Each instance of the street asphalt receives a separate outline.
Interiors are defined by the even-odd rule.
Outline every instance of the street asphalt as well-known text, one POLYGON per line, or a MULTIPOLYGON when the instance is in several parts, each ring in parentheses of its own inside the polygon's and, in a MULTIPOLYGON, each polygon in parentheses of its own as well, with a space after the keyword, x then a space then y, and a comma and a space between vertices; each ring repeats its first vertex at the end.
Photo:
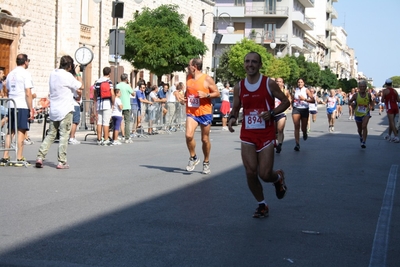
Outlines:
MULTIPOLYGON (((354 121, 348 120, 347 105, 343 116, 337 120, 334 133, 329 133, 325 110, 320 106, 317 121, 312 125, 308 140, 301 140, 301 152, 294 152, 293 125, 289 111, 282 153, 275 155, 275 168, 283 168, 289 192, 283 200, 276 199, 273 185, 263 183, 266 200, 270 208, 270 217, 256 220, 252 216, 257 204, 247 187, 240 154, 239 125, 234 134, 221 130, 221 126, 212 126, 211 175, 203 175, 201 163, 190 173, 185 170, 189 155, 187 150, 183 132, 155 135, 148 138, 135 138, 133 143, 110 147, 96 146, 93 134, 83 141, 88 131, 79 131, 77 137, 81 144, 68 147, 68 161, 71 168, 67 170, 57 170, 57 143, 52 146, 42 169, 31 167, 0 167, 0 266, 164 266, 302 266, 306 267, 367 266, 400 266, 400 201, 396 180, 399 174, 400 145, 383 140, 388 125, 386 116, 374 111, 368 127, 367 149, 361 149, 354 121)), ((24 148, 24 156, 33 163, 42 138, 42 124, 34 123, 29 136, 36 142, 24 148)), ((200 133, 196 131, 197 155, 202 159, 200 133)))

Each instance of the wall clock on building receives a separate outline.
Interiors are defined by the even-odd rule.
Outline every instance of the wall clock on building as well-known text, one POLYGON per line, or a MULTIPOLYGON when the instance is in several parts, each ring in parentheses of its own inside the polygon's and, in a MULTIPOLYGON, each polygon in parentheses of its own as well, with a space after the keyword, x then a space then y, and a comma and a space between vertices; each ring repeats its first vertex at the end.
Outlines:
POLYGON ((77 49, 75 53, 75 58, 78 63, 85 66, 89 64, 90 64, 93 59, 94 54, 93 53, 88 47, 82 46, 77 49))

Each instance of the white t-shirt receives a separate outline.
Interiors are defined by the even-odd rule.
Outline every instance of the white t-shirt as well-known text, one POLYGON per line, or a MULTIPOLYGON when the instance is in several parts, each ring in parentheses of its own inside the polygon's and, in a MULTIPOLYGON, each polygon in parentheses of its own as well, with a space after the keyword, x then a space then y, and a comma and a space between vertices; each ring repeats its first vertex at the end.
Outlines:
MULTIPOLYGON (((15 100, 16 108, 29 109, 26 101, 26 95, 25 90, 28 88, 33 89, 33 84, 32 80, 31 75, 25 68, 21 66, 17 66, 14 70, 9 73, 7 77, 6 84, 7 90, 8 88, 9 98, 15 100)), ((9 107, 14 109, 14 105, 12 101, 9 101, 9 107)))
POLYGON ((176 102, 176 98, 174 94, 175 90, 176 92, 176 88, 175 86, 171 86, 167 92, 166 94, 167 102, 176 102))
POLYGON ((229 103, 229 89, 225 88, 221 90, 221 100, 224 101, 228 101, 229 103))
POLYGON ((122 117, 122 109, 120 109, 120 105, 122 105, 122 102, 120 98, 118 97, 116 97, 114 103, 111 116, 115 116, 122 117))
POLYGON ((74 104, 75 100, 73 98, 75 91, 81 87, 82 85, 72 74, 63 69, 55 69, 50 75, 50 79, 49 83, 50 89, 50 110, 49 114, 50 120, 55 121, 60 121, 64 119, 67 114, 74 111, 74 104))

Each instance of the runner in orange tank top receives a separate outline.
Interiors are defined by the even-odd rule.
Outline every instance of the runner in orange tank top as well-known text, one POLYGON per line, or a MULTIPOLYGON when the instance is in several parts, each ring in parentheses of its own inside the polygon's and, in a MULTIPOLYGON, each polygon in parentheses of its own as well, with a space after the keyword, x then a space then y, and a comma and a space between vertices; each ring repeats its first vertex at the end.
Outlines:
POLYGON ((204 157, 203 166, 203 174, 209 174, 210 172, 209 158, 211 146, 209 138, 210 129, 212 121, 212 113, 211 98, 215 98, 220 97, 220 93, 213 79, 206 74, 202 73, 202 60, 198 58, 191 59, 188 67, 189 73, 187 78, 186 93, 186 98, 185 96, 187 117, 186 122, 186 142, 190 155, 188 166, 186 168, 187 171, 193 171, 195 167, 200 161, 196 154, 195 147, 196 149, 196 143, 194 139, 194 134, 196 129, 200 124, 201 130, 201 138, 203 145, 202 145, 204 157))

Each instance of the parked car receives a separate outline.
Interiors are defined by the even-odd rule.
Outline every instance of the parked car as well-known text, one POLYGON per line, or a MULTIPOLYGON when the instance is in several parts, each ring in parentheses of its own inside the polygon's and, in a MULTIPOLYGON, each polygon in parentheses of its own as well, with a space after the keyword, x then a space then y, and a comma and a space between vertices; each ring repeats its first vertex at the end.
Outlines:
MULTIPOLYGON (((222 123, 222 120, 223 116, 221 112, 220 111, 221 104, 222 102, 221 98, 215 98, 212 100, 213 108, 213 118, 212 125, 216 125, 218 123, 222 123)), ((241 123, 241 122, 243 118, 242 107, 239 112, 239 116, 238 117, 235 125, 237 125, 237 123, 241 123)), ((229 95, 230 108, 232 109, 233 103, 233 95, 229 95)))

